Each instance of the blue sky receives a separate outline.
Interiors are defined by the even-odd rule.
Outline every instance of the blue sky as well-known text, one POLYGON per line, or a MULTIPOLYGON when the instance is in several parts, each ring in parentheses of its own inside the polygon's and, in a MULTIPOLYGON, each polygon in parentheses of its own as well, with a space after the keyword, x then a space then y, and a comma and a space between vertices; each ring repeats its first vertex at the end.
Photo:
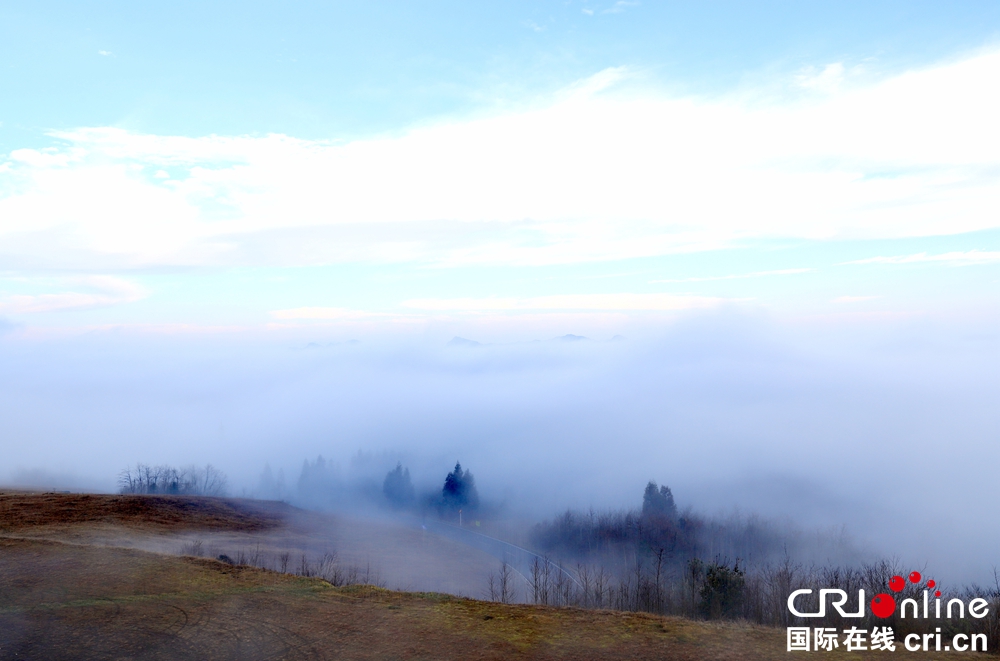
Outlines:
POLYGON ((677 93, 727 91, 742 84, 833 62, 869 62, 879 72, 926 64, 992 43, 997 37, 1000 9, 988 1, 951 5, 931 2, 743 3, 536 2, 482 3, 440 2, 418 3, 175 3, 153 6, 122 2, 39 2, 5 6, 1 11, 4 151, 35 143, 46 130, 113 125, 146 132, 183 135, 284 133, 310 139, 347 138, 403 129, 426 119, 524 103, 609 67, 630 66, 677 93))
POLYGON ((681 503, 703 508, 739 507, 818 525, 849 525, 890 553, 905 551, 916 561, 965 562, 966 576, 987 576, 998 541, 983 517, 995 516, 1000 342, 1000 8, 997 2, 678 3, 606 2, 187 3, 43 2, 0 4, 0 409, 0 481, 110 489, 124 462, 217 464, 242 488, 252 488, 266 461, 293 478, 304 457, 348 457, 360 450, 409 461, 416 479, 432 484, 460 458, 488 496, 535 508, 632 506, 648 478, 671 484, 681 503), (913 458, 918 478, 883 489, 885 471, 913 458), (473 349, 446 345, 456 335, 490 345, 473 349), (552 341, 569 333, 595 342, 552 341))
POLYGON ((443 321, 489 334, 493 318, 509 333, 511 319, 575 314, 583 331, 610 332, 615 324, 726 305, 749 306, 787 317, 995 313, 1000 272, 998 95, 1000 10, 995 3, 646 3, 642 2, 436 3, 184 3, 151 7, 112 2, 5 5, 0 14, 0 315, 18 332, 105 327, 334 327, 332 333, 443 321))

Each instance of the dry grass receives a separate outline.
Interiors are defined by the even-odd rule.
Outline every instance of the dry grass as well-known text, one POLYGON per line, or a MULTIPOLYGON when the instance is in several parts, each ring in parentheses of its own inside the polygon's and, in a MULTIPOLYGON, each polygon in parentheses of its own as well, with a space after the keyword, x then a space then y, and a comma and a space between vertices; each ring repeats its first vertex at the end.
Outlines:
MULTIPOLYGON (((641 614, 496 604, 433 593, 405 593, 363 586, 336 589, 324 581, 223 564, 212 560, 168 556, 132 549, 98 547, 8 536, 0 539, 0 659, 448 659, 787 659, 784 631, 746 625, 709 623, 641 614)), ((883 658, 883 653, 793 654, 791 658, 816 656, 832 659, 883 658)), ((177 508, 168 503, 149 509, 170 522, 177 508)), ((897 652, 892 658, 945 658, 950 655, 897 652)), ((245 512, 231 519, 243 526, 245 512)))
POLYGON ((41 526, 105 523, 144 528, 255 531, 269 530, 281 526, 285 514, 291 509, 285 504, 262 501, 185 496, 108 495, 9 492, 0 494, 0 531, 11 532, 41 526))
POLYGON ((197 542, 205 555, 261 554, 262 566, 274 569, 280 567, 280 555, 289 554, 289 568, 296 571, 304 554, 314 566, 326 553, 335 552, 342 568, 355 567, 361 575, 369 575, 369 567, 381 583, 392 588, 441 591, 476 596, 483 593, 487 574, 495 569, 495 560, 489 555, 419 529, 396 522, 303 511, 283 503, 184 496, 127 496, 0 492, 0 535, 67 542, 80 545, 125 547, 175 555, 195 552, 192 547, 197 542))

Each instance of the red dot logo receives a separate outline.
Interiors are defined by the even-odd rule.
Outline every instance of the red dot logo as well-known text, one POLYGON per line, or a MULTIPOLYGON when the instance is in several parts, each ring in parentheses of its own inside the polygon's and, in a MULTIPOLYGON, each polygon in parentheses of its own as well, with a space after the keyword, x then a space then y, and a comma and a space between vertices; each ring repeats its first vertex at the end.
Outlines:
POLYGON ((942 593, 940 591, 936 591, 934 596, 940 598, 942 593))
POLYGON ((879 618, 889 618, 895 611, 896 607, 896 603, 893 597, 885 593, 880 593, 873 598, 870 603, 871 609, 874 615, 879 618))
POLYGON ((888 583, 890 589, 894 592, 899 592, 903 590, 905 586, 905 581, 902 576, 897 575, 891 578, 888 583))
POLYGON ((927 587, 931 589, 932 589, 936 586, 936 582, 933 580, 929 580, 927 583, 927 587))
POLYGON ((916 584, 920 583, 922 577, 920 573, 916 571, 909 574, 909 579, 911 583, 916 584))

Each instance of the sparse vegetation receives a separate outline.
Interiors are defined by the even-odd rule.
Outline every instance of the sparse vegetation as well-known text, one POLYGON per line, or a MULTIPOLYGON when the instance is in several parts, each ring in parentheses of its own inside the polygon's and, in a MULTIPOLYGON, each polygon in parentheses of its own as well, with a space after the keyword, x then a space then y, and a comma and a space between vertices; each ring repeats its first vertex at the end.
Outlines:
POLYGON ((202 557, 204 554, 204 543, 200 540, 197 540, 185 545, 182 550, 182 554, 194 557, 202 557))
POLYGON ((222 472, 211 465, 207 465, 203 468, 191 466, 180 469, 168 466, 153 466, 139 463, 133 468, 128 466, 119 475, 118 481, 120 493, 127 494, 154 494, 224 496, 226 492, 227 478, 222 472))
POLYGON ((182 529, 217 531, 261 532, 281 527, 290 510, 289 506, 279 503, 196 496, 131 494, 113 495, 54 493, 35 494, 25 493, 0 493, 0 531, 16 531, 44 527, 100 523, 167 532, 182 529))
MULTIPOLYGON (((992 587, 972 586, 942 591, 942 600, 984 598, 990 605, 990 615, 982 619, 902 620, 896 615, 884 621, 868 614, 863 622, 843 620, 832 608, 822 620, 795 618, 788 612, 787 597, 796 589, 813 589, 813 601, 821 588, 844 589, 850 597, 848 608, 857 609, 858 589, 864 589, 869 598, 887 590, 889 578, 903 572, 898 562, 882 560, 846 566, 806 566, 782 555, 785 540, 777 530, 753 518, 716 523, 688 513, 677 515, 670 490, 651 481, 645 489, 642 510, 582 514, 570 511, 533 529, 532 540, 539 549, 565 561, 537 560, 527 580, 529 600, 539 604, 651 612, 703 619, 743 620, 766 626, 893 626, 899 635, 932 631, 931 621, 942 628, 942 635, 986 633, 992 650, 1000 648, 1000 577, 992 587), (710 550, 723 551, 713 556, 705 557, 710 550), (574 580, 559 580, 565 574, 574 580)), ((911 585, 897 597, 923 599, 911 585)), ((804 597, 803 608, 817 608, 804 597)))
MULTIPOLYGON (((44 541, 24 537, 29 528, 68 521, 97 526, 105 536, 108 525, 155 527, 157 537, 171 528, 191 537, 208 524, 232 538, 232 530, 257 531, 273 525, 268 508, 288 508, 280 503, 262 503, 176 496, 86 496, 74 494, 2 494, 0 498, 0 578, 0 650, 16 649, 39 658, 56 658, 79 650, 78 626, 100 633, 83 644, 91 646, 107 642, 149 650, 168 632, 200 650, 238 637, 266 656, 279 656, 287 641, 321 659, 334 652, 349 656, 345 642, 365 634, 367 648, 351 648, 360 654, 376 648, 387 654, 411 655, 433 635, 442 638, 423 655, 438 658, 465 658, 474 653, 487 658, 548 658, 784 658, 784 630, 746 624, 826 626, 893 626, 898 637, 939 626, 946 637, 960 632, 989 635, 989 650, 997 650, 1000 587, 943 589, 944 599, 984 597, 991 606, 985 619, 899 620, 840 621, 832 610, 824 620, 801 621, 789 616, 785 599, 796 588, 842 588, 853 597, 846 607, 854 609, 859 587, 870 597, 903 568, 888 561, 840 569, 804 567, 791 561, 746 566, 741 562, 691 560, 677 567, 661 549, 633 555, 618 568, 583 562, 572 565, 540 557, 523 577, 506 561, 490 575, 485 596, 494 603, 471 601, 438 594, 409 595, 385 590, 379 572, 370 564, 343 563, 335 552, 294 554, 255 543, 217 547, 210 541, 187 541, 183 552, 195 557, 181 559, 129 549, 81 545, 80 527, 72 529, 73 544, 58 543, 59 528, 49 528, 44 541), (653 613, 601 613, 563 606, 653 613), (46 630, 46 636, 17 637, 18 631, 46 630), (543 607, 510 605, 520 600, 535 601, 543 607), (695 619, 732 619, 719 625, 695 619), (331 626, 345 635, 330 638, 331 626)), ((254 658, 255 652, 218 652, 213 657, 254 658)), ((96 657, 107 657, 111 648, 86 647, 96 657)), ((898 597, 920 597, 910 585, 898 597)), ((816 608, 803 597, 801 608, 816 608)), ((871 658, 856 652, 848 658, 871 658)))
POLYGON ((490 600, 507 604, 516 602, 515 573, 511 566, 505 561, 502 561, 498 573, 490 573, 488 580, 487 596, 490 600))
MULTIPOLYGON (((678 660, 785 659, 783 632, 727 623, 722 625, 656 616, 550 608, 479 601, 432 593, 399 593, 365 585, 337 587, 316 578, 282 574, 206 559, 173 557, 121 548, 94 547, 25 540, 0 539, 0 655, 4 658, 119 658, 126 654, 140 658, 169 659, 359 659, 376 658, 477 659, 507 661, 511 659, 678 660)), ((846 657, 861 660, 876 657, 862 653, 846 657)))

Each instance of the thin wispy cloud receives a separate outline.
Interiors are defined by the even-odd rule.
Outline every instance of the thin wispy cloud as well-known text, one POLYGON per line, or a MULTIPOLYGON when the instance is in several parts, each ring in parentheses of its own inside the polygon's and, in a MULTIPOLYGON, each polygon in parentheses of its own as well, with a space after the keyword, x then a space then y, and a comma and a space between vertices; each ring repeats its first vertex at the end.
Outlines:
POLYGON ((785 269, 755 272, 743 274, 738 274, 719 276, 695 277, 691 277, 675 279, 667 279, 651 280, 649 284, 666 283, 705 282, 757 278, 762 277, 786 275, 792 275, 813 272, 817 269, 809 268, 794 268, 792 269, 785 269))
POLYGON ((65 283, 83 291, 66 291, 33 295, 20 294, 0 296, 0 314, 25 314, 51 312, 61 310, 103 307, 132 303, 144 299, 148 294, 147 290, 142 286, 124 279, 110 276, 87 276, 63 279, 65 283))
POLYGON ((795 76, 795 82, 799 87, 810 90, 829 94, 838 91, 845 79, 845 68, 843 63, 830 63, 818 71, 814 68, 805 69, 795 76))
POLYGON ((993 209, 1000 207, 1000 91, 981 82, 1000 76, 1000 52, 991 52, 804 101, 747 104, 737 98, 677 98, 649 88, 630 88, 627 69, 602 71, 529 110, 464 121, 442 121, 397 136, 338 142, 296 139, 285 135, 180 137, 144 134, 100 126, 55 133, 59 146, 12 151, 0 166, 0 254, 14 255, 21 265, 99 270, 169 266, 298 265, 352 261, 516 265, 568 264, 727 248, 752 239, 898 238, 967 232, 1000 226, 993 209), (375 233, 349 250, 315 250, 315 229, 339 232, 391 223, 421 228, 444 220, 485 229, 461 233, 415 232, 421 237, 402 246, 391 233, 375 233))
POLYGON ((412 299, 403 303, 404 307, 423 310, 450 311, 511 311, 534 310, 589 310, 612 311, 618 310, 641 311, 673 311, 698 309, 714 307, 724 301, 720 298, 654 293, 619 293, 615 294, 575 294, 519 298, 510 297, 432 299, 412 299))
POLYGON ((928 254, 924 252, 902 256, 880 256, 845 262, 845 264, 902 264, 934 262, 955 265, 964 265, 987 264, 1000 262, 1000 251, 969 250, 971 251, 956 251, 938 254, 928 254))
POLYGON ((632 0, 619 0, 610 7, 602 11, 602 13, 621 13, 630 8, 635 7, 640 5, 640 2, 632 0))
POLYGON ((317 307, 303 307, 271 311, 270 314, 273 318, 281 320, 356 320, 392 316, 388 314, 347 308, 329 307, 317 307))

